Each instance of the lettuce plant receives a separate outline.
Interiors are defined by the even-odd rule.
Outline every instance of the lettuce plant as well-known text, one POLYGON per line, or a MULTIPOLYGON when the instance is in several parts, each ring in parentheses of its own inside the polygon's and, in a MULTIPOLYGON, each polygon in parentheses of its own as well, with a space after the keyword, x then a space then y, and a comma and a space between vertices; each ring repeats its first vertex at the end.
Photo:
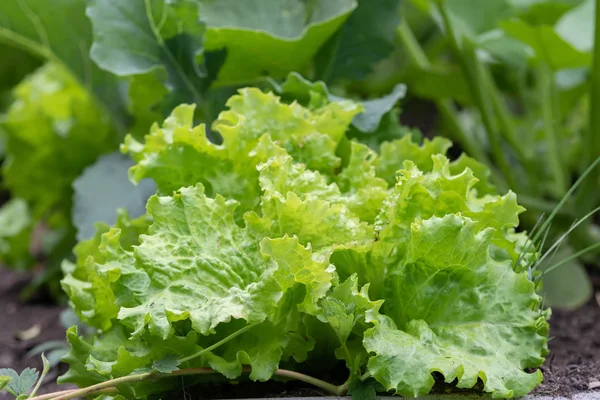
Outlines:
POLYGON ((128 135, 121 149, 136 161, 129 174, 133 181, 154 179, 158 192, 148 200, 146 214, 132 219, 122 212, 114 226, 98 223, 96 236, 76 246, 77 261, 64 263, 63 287, 80 319, 98 330, 94 337, 79 336, 76 327, 66 333, 72 348, 63 360, 71 367, 59 380, 84 387, 69 394, 119 393, 128 398, 141 398, 180 387, 183 377, 192 385, 201 374, 232 379, 248 374, 251 380, 264 381, 281 377, 302 379, 338 395, 376 380, 384 390, 407 396, 426 395, 434 385, 433 371, 460 388, 472 388, 481 380, 483 390, 498 398, 522 397, 543 379, 538 368, 547 352, 548 313, 543 310, 527 271, 535 257, 526 234, 514 232, 523 210, 512 191, 500 196, 489 184, 487 169, 466 155, 452 162, 444 154, 451 144, 441 137, 415 144, 412 134, 381 144, 379 153, 345 135, 362 106, 350 101, 322 101, 303 106, 296 102, 285 104, 274 94, 247 87, 227 101, 227 108, 210 127, 223 138, 220 145, 208 139, 206 125, 194 125, 194 105, 179 105, 162 124, 155 124, 142 141, 128 135), (347 370, 348 380, 339 386, 319 380, 320 373, 341 363, 347 370))

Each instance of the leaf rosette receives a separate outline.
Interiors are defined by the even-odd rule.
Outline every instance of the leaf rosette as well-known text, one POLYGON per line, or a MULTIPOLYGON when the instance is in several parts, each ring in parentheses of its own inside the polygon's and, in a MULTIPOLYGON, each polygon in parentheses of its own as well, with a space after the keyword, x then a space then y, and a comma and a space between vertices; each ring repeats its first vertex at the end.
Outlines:
MULTIPOLYGON (((410 134, 382 145, 379 152, 344 136, 361 107, 349 101, 322 100, 308 107, 283 103, 277 96, 254 89, 241 89, 211 128, 223 138, 220 145, 209 140, 204 125, 193 126, 193 106, 179 105, 162 125, 155 124, 142 142, 129 136, 121 148, 135 160, 129 176, 135 182, 148 177, 157 183, 158 194, 148 200, 147 215, 130 221, 123 213, 113 228, 99 224, 97 236, 77 246, 77 263, 65 263, 63 286, 80 317, 103 332, 92 338, 80 338, 74 330, 69 333, 72 350, 65 359, 72 367, 62 380, 83 385, 151 369, 160 360, 180 359, 180 367, 209 367, 231 379, 241 376, 245 365, 251 366, 251 380, 267 380, 281 367, 332 365, 342 359, 354 381, 367 372, 387 389, 411 396, 426 394, 434 383, 432 372, 440 372, 448 383, 458 378, 458 387, 472 388, 479 379, 494 397, 517 397, 530 391, 541 380, 541 372, 525 372, 543 363, 548 326, 534 287, 524 271, 532 257, 519 257, 528 236, 515 232, 522 210, 512 192, 500 197, 489 183, 487 169, 466 156, 451 162, 444 154, 451 144, 440 138, 417 145, 410 134)), ((132 384, 132 396, 141 397, 164 390, 152 383, 132 384)))

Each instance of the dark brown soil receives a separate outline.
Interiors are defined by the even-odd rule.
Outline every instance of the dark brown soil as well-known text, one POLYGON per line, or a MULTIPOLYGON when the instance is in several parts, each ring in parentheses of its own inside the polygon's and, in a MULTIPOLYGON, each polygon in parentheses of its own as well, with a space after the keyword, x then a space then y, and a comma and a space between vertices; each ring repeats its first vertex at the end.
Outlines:
MULTIPOLYGON (((62 308, 45 299, 34 299, 27 304, 22 304, 19 300, 19 294, 31 278, 30 274, 11 272, 0 268, 0 368, 12 368, 19 372, 28 367, 32 367, 41 370, 42 364, 40 356, 28 357, 27 353, 36 346, 51 340, 65 340, 65 331, 59 320, 59 316, 62 308)), ((37 394, 42 394, 71 388, 64 386, 60 386, 55 383, 57 377, 64 372, 65 366, 52 369, 47 376, 41 389, 37 394)), ((14 398, 6 392, 0 392, 0 400, 6 400, 14 398)))
MULTIPOLYGON (((551 338, 550 345, 551 353, 542 368, 545 378, 544 382, 535 390, 535 394, 568 396, 573 393, 591 389, 589 387, 600 380, 600 282, 595 282, 597 299, 593 299, 584 308, 574 311, 553 310, 551 322, 551 338)), ((39 344, 51 340, 64 340, 64 329, 58 317, 63 307, 54 305, 48 300, 41 299, 25 304, 19 303, 19 293, 30 276, 0 269, 0 367, 9 367, 20 371, 27 367, 41 368, 39 356, 27 357, 28 351, 39 344), (39 334, 25 340, 21 337, 23 332, 30 330, 36 330, 39 325, 39 334)), ((312 396, 324 396, 324 392, 299 382, 289 382, 284 384, 280 382, 258 383, 240 382, 234 385, 193 387, 189 392, 174 393, 172 398, 211 398, 215 399, 232 398, 250 398, 312 396)), ((65 365, 52 369, 41 389, 40 394, 69 389, 69 386, 58 386, 55 382, 57 376, 65 371, 65 365)), ((7 400, 11 398, 7 393, 0 393, 0 400, 7 400)))
POLYGON ((551 352, 542 368, 544 375, 544 382, 535 390, 536 394, 562 395, 567 396, 573 393, 594 388, 600 391, 600 285, 596 284, 596 298, 592 299, 587 305, 576 311, 553 310, 550 335, 551 339, 549 343, 551 352))

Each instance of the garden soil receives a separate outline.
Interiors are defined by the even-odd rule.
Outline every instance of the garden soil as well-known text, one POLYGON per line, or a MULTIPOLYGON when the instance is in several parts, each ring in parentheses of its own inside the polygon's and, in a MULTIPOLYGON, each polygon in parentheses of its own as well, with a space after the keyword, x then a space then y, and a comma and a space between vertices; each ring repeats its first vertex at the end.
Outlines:
MULTIPOLYGON (((554 396, 562 395, 566 396, 589 389, 599 384, 600 379, 600 275, 595 275, 596 298, 577 311, 553 310, 551 321, 550 344, 551 353, 542 368, 545 378, 544 383, 535 390, 534 394, 554 396)), ((27 367, 41 368, 40 356, 27 357, 28 351, 37 345, 52 340, 64 340, 64 330, 58 318, 62 308, 53 304, 47 299, 39 298, 25 304, 19 302, 19 294, 30 276, 0 269, 0 367, 11 367, 19 371, 27 367)), ((320 396, 324 393, 298 382, 285 384, 279 383, 249 383, 241 382, 237 384, 215 387, 206 386, 173 395, 172 399, 181 398, 249 398, 311 396, 320 396)), ((71 388, 54 384, 58 375, 64 372, 66 366, 60 365, 52 370, 41 389, 40 394, 71 388)), ((450 391, 449 388, 436 385, 436 392, 450 391)), ((12 398, 3 392, 0 400, 12 398)))

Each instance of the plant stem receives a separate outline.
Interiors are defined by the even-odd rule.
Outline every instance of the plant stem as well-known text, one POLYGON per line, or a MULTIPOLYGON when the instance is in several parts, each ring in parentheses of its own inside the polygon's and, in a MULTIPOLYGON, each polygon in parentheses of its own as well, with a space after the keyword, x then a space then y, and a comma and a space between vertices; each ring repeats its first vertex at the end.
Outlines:
POLYGON ((476 54, 476 48, 473 43, 465 39, 464 49, 461 53, 457 53, 457 56, 465 60, 464 62, 466 69, 462 70, 468 75, 467 79, 470 83, 471 89, 481 116, 482 121, 488 135, 491 151, 498 165, 510 187, 514 190, 519 191, 523 188, 515 178, 514 169, 509 161, 503 145, 501 129, 497 126, 495 116, 493 104, 490 100, 490 90, 485 79, 485 77, 488 72, 476 54))
POLYGON ((541 93, 542 111, 547 151, 547 160, 555 180, 555 194, 559 197, 563 195, 567 190, 566 179, 558 147, 558 135, 556 130, 552 98, 555 94, 552 72, 547 65, 542 65, 539 74, 541 81, 541 93))
POLYGON ((301 381, 307 383, 324 390, 330 393, 338 396, 342 396, 347 392, 348 388, 348 382, 345 383, 339 386, 334 385, 316 378, 293 371, 283 369, 279 369, 275 371, 274 375, 285 377, 301 381))
MULTIPOLYGON (((84 388, 57 392, 30 398, 29 400, 69 400, 81 397, 103 393, 114 393, 118 392, 117 385, 136 383, 169 377, 180 376, 185 376, 217 373, 218 372, 210 368, 190 368, 175 371, 171 373, 162 373, 152 372, 126 376, 109 380, 101 383, 84 388)), ((348 381, 341 385, 337 386, 324 381, 317 378, 293 371, 284 369, 277 369, 272 375, 298 380, 310 384, 336 396, 342 396, 346 394, 348 390, 348 381)), ((245 365, 242 369, 243 373, 251 372, 251 367, 245 365)))
MULTIPOLYGON (((61 396, 71 394, 81 389, 71 389, 67 390, 31 397, 27 400, 51 400, 57 398, 61 396)), ((94 396, 98 395, 103 394, 109 395, 118 393, 118 389, 114 387, 107 388, 96 391, 89 393, 89 395, 94 395, 94 396)))
MULTIPOLYGON (((487 90, 488 96, 490 97, 493 109, 498 119, 500 133, 504 139, 511 147, 518 158, 529 177, 536 177, 535 165, 532 162, 532 156, 533 152, 525 145, 518 135, 509 111, 506 104, 503 100, 490 72, 486 69, 483 74, 482 78, 487 90)), ((535 191, 529 190, 530 193, 535 191)))
MULTIPOLYGON (((591 71, 590 96, 590 116, 589 125, 585 139, 582 143, 582 147, 584 151, 584 166, 592 163, 594 159, 600 155, 600 0, 595 0, 595 28, 593 56, 591 71)), ((600 179, 600 171, 598 170, 591 173, 588 180, 582 186, 576 197, 576 203, 583 213, 591 209, 600 202, 597 195, 598 184, 600 179)))
MULTIPOLYGON (((161 378, 160 374, 153 372, 131 375, 113 379, 84 388, 73 391, 67 394, 52 397, 51 400, 68 400, 80 397, 84 397, 97 392, 97 391, 115 387, 118 385, 136 383, 161 378)), ((40 400, 37 398, 32 398, 28 400, 40 400)))
POLYGON ((211 351, 220 346, 224 344, 243 333, 244 333, 254 327, 257 324, 251 324, 246 326, 226 337, 220 341, 216 343, 189 356, 180 359, 179 364, 189 361, 193 359, 201 356, 206 353, 211 351))
POLYGON ((459 42, 444 4, 440 2, 436 2, 437 9, 442 17, 445 29, 450 42, 451 47, 460 64, 465 79, 468 84, 473 99, 479 111, 484 126, 489 138, 492 152, 500 168, 510 187, 517 190, 517 183, 514 178, 513 171, 502 147, 502 143, 493 119, 493 110, 487 98, 483 78, 485 72, 480 62, 477 57, 475 46, 467 38, 463 38, 464 49, 461 49, 459 42))
MULTIPOLYGON (((469 136, 461 127, 456 117, 456 111, 451 99, 445 98, 443 99, 435 99, 434 102, 440 113, 453 140, 459 142, 463 149, 470 155, 486 165, 491 167, 491 162, 478 142, 469 136)), ((397 37, 404 46, 412 62, 420 69, 424 70, 430 68, 431 64, 422 48, 416 39, 411 29, 406 21, 403 19, 397 29, 397 37)))

